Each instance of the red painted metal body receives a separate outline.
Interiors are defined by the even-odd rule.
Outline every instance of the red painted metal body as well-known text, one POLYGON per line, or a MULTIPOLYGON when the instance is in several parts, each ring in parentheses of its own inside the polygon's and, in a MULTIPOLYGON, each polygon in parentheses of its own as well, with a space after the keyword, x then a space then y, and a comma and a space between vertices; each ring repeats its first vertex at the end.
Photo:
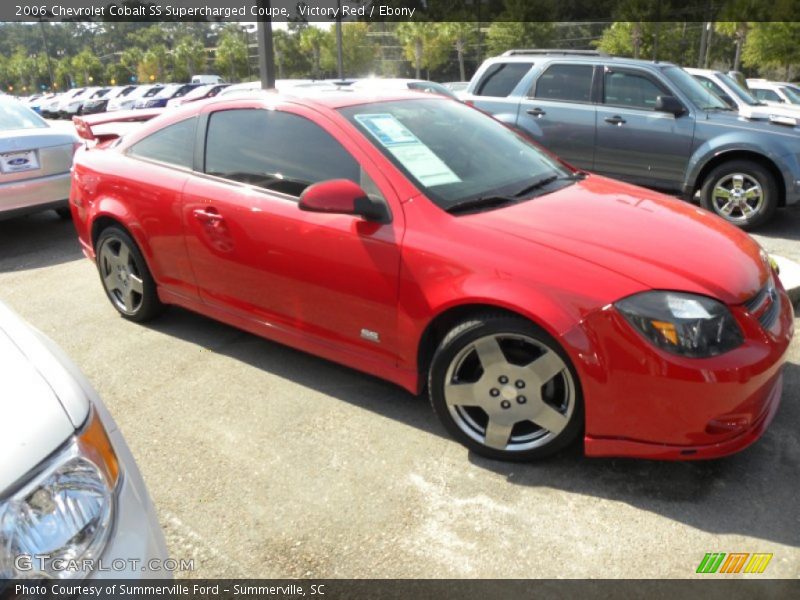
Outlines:
POLYGON ((421 389, 427 373, 420 372, 420 354, 430 324, 452 310, 470 306, 494 306, 526 316, 560 341, 575 367, 586 404, 586 454, 675 459, 710 458, 739 450, 759 438, 777 409, 782 382, 780 371, 792 334, 792 308, 779 283, 782 311, 771 331, 764 330, 742 305, 767 283, 770 272, 752 238, 703 210, 655 192, 592 175, 564 189, 505 208, 464 216, 450 215, 433 204, 334 109, 360 101, 351 94, 303 101, 274 95, 195 103, 156 118, 112 148, 102 145, 80 151, 75 160, 71 205, 79 237, 87 257, 94 258, 93 230, 99 219, 114 219, 128 229, 143 250, 164 302, 179 305, 254 333, 387 379, 415 393, 421 389), (352 216, 300 211, 296 203, 260 189, 126 156, 125 149, 151 132, 187 116, 238 106, 285 110, 311 119, 339 140, 378 186, 392 212, 391 224, 368 222, 352 216), (711 359, 687 359, 660 351, 629 325, 610 304, 626 296, 651 289, 680 290, 714 297, 729 305, 746 338, 743 346, 711 359), (379 333, 380 343, 362 336, 362 330, 379 333))

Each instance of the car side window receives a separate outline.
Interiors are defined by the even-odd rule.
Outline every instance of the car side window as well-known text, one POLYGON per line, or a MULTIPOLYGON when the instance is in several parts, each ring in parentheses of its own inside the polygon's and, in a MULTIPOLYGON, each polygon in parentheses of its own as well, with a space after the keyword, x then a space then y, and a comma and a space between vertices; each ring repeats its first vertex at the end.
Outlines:
POLYGON ((756 89, 752 90, 757 99, 767 101, 780 102, 780 97, 775 91, 767 89, 756 89))
POLYGON ((701 76, 697 76, 697 81, 705 88, 721 98, 726 94, 724 90, 721 87, 711 80, 701 76))
POLYGON ((129 155, 150 160, 161 162, 189 169, 193 168, 193 160, 196 119, 192 117, 163 128, 148 136, 130 147, 128 151, 129 155))
POLYGON ((245 183, 296 197, 309 185, 329 179, 348 179, 365 187, 360 166, 345 148, 328 133, 309 119, 287 112, 259 109, 218 110, 210 115, 206 139, 205 172, 212 175, 245 183))
POLYGON ((591 96, 592 82, 594 65, 552 65, 538 79, 535 85, 534 97, 541 99, 558 100, 572 102, 591 102, 591 96))
POLYGON ((657 84, 644 75, 629 72, 608 70, 604 76, 604 104, 648 110, 654 110, 658 96, 668 94, 665 90, 661 89, 657 84))
POLYGON ((486 71, 476 87, 475 91, 475 95, 481 96, 500 97, 507 97, 514 89, 521 80, 529 71, 534 63, 527 63, 513 62, 511 63, 497 63, 490 66, 486 71))

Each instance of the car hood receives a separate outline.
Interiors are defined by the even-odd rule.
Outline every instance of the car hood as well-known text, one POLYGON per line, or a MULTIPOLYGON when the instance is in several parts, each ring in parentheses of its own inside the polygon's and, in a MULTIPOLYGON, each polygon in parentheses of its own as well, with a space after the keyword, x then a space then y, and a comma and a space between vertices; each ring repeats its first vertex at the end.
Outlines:
POLYGON ((773 135, 777 134, 787 136, 799 142, 800 127, 789 125, 768 119, 769 115, 780 116, 790 116, 794 118, 800 117, 798 113, 792 111, 786 114, 778 111, 785 110, 783 107, 761 106, 753 108, 755 116, 767 116, 763 119, 750 119, 747 114, 736 112, 705 112, 705 118, 701 115, 697 122, 700 127, 704 123, 711 125, 722 125, 728 128, 735 127, 749 132, 760 131, 773 135))
POLYGON ((68 145, 78 141, 77 137, 74 133, 56 131, 50 128, 38 128, 34 129, 16 130, 4 132, 0 132, 0 153, 49 147, 68 145))
POLYGON ((585 179, 565 188, 509 207, 464 217, 472 224, 487 227, 522 240, 547 246, 615 272, 649 288, 679 290, 711 296, 729 304, 739 304, 749 299, 767 282, 768 270, 761 249, 751 237, 713 214, 682 201, 642 188, 589 174, 585 179))
POLYGON ((0 494, 25 477, 28 473, 57 449, 85 422, 90 410, 89 400, 39 333, 28 326, 7 307, 0 302, 0 457, 0 494))

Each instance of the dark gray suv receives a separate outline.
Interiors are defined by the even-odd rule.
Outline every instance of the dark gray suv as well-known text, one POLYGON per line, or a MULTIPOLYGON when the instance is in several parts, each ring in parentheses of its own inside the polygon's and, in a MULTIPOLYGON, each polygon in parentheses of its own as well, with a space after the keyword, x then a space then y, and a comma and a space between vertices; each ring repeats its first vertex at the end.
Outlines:
POLYGON ((750 229, 769 221, 777 208, 800 202, 800 129, 783 119, 745 120, 675 64, 609 57, 597 52, 513 50, 484 62, 469 84, 465 100, 512 127, 526 133, 560 157, 579 168, 690 198, 699 191, 703 206, 743 229, 750 229))

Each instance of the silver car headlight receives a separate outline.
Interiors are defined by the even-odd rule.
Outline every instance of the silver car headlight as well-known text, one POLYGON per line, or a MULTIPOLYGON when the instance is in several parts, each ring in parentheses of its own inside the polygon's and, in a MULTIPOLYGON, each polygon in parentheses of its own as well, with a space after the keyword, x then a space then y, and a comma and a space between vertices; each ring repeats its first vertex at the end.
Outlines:
POLYGON ((82 560, 100 558, 113 526, 116 499, 115 490, 120 478, 119 464, 105 430, 96 412, 92 411, 87 425, 60 450, 37 469, 32 478, 10 496, 0 500, 0 579, 81 577, 86 574, 79 565, 82 560))
POLYGON ((719 355, 741 345, 744 340, 742 332, 728 308, 722 303, 709 297, 687 293, 666 291, 650 291, 631 296, 615 303, 616 307, 629 323, 657 347, 671 353, 693 358, 705 358, 719 355))

